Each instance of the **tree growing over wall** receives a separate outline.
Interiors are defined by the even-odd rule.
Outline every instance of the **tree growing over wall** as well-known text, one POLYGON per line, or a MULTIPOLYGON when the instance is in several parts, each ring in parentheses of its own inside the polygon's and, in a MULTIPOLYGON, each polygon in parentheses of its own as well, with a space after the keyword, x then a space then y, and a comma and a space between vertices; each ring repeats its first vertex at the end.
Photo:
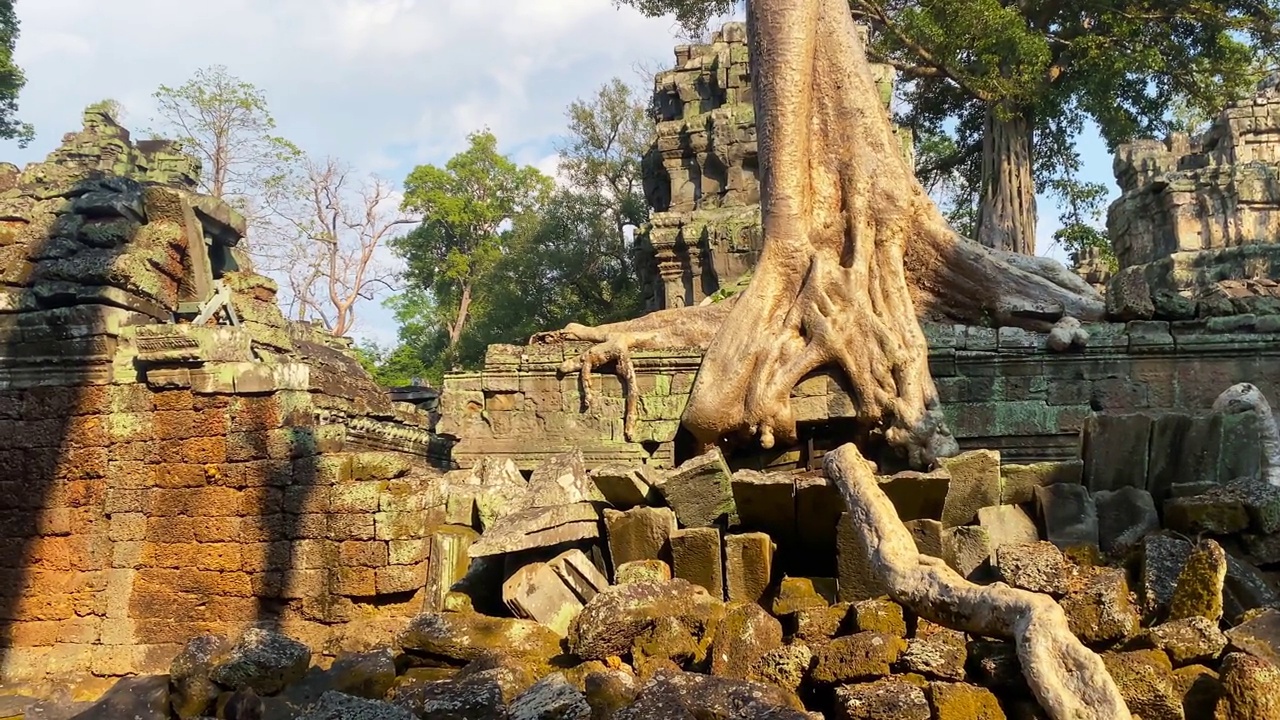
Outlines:
MULTIPOLYGON (((1109 3, 1076 0, 848 0, 850 10, 873 29, 872 60, 893 65, 907 78, 903 123, 926 135, 949 135, 955 148, 944 161, 923 169, 923 174, 959 172, 976 192, 975 236, 986 246, 1031 254, 1035 253, 1036 191, 1089 193, 1073 171, 1079 164, 1074 142, 1089 119, 1096 123, 1110 148, 1138 136, 1159 135, 1173 127, 1175 109, 1197 116, 1216 112, 1255 83, 1279 37, 1280 4, 1272 0, 1127 0, 1109 3)), ((674 13, 682 23, 701 23, 738 5, 728 0, 617 0, 651 14, 674 13)))

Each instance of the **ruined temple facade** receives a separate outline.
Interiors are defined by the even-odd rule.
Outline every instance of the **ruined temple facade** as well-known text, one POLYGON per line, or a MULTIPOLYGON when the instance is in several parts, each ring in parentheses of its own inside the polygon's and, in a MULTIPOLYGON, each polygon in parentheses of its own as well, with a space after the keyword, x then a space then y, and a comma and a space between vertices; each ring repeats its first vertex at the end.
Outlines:
POLYGON ((1120 270, 1109 282, 1108 311, 1121 319, 1185 320, 1247 313, 1270 314, 1280 311, 1280 165, 1280 87, 1275 77, 1261 83, 1255 95, 1230 104, 1206 131, 1196 138, 1176 133, 1164 141, 1144 140, 1119 147, 1113 168, 1123 195, 1109 209, 1108 228, 1120 270))
MULTIPOLYGON (((751 272, 763 246, 760 224, 758 151, 745 23, 728 23, 706 45, 682 45, 675 48, 676 68, 657 74, 652 105, 657 119, 656 139, 644 161, 644 186, 651 213, 650 222, 637 236, 638 263, 647 311, 695 305, 751 272)), ((887 65, 871 65, 887 108, 892 98, 896 73, 887 65)), ((904 132, 904 151, 910 153, 909 135, 904 132)))
POLYGON ((431 432, 429 415, 412 404, 394 403, 362 369, 344 342, 284 319, 275 301, 276 284, 253 271, 238 247, 246 223, 230 206, 195 191, 199 166, 166 142, 137 142, 102 111, 89 110, 83 126, 43 163, 0 167, 0 546, 0 677, 12 681, 164 671, 183 642, 204 632, 233 633, 255 623, 285 628, 323 653, 378 635, 371 623, 417 614, 430 596, 430 545, 445 504, 436 484, 449 449, 431 432))

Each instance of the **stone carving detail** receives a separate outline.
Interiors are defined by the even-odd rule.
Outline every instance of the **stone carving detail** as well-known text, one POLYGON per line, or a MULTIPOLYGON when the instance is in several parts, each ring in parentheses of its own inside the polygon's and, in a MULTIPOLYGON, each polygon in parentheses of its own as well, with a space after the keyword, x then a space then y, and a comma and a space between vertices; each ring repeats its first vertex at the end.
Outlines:
MULTIPOLYGON (((653 103, 657 124, 655 142, 645 160, 645 192, 653 213, 649 224, 638 236, 639 267, 648 310, 695 305, 746 275, 754 266, 764 242, 760 232, 758 160, 752 88, 745 23, 728 23, 705 45, 680 45, 675 50, 677 67, 656 76, 653 103)), ((886 107, 892 96, 896 73, 888 66, 872 65, 886 107)), ((910 152, 909 134, 904 132, 904 150, 910 152)))
POLYGON ((1230 104, 1204 134, 1194 138, 1175 133, 1164 141, 1142 140, 1119 147, 1113 168, 1123 195, 1109 208, 1108 229, 1121 268, 1109 285, 1109 312, 1121 319, 1155 318, 1177 320, 1247 313, 1271 314, 1280 311, 1280 196, 1280 95, 1270 82, 1263 82, 1254 96, 1230 104))

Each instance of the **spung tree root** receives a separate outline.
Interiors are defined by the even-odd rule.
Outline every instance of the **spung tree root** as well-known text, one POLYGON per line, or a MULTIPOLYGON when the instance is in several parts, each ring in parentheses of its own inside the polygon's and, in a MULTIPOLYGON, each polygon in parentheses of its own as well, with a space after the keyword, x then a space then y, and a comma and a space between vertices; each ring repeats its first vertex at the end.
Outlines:
MULTIPOLYGON (((848 378, 859 424, 880 431, 918 467, 958 450, 942 419, 937 393, 928 370, 928 349, 919 320, 924 318, 1049 330, 1064 320, 1101 318, 1103 305, 1095 290, 1054 261, 992 251, 956 236, 915 178, 892 131, 845 0, 750 0, 748 10, 760 161, 764 247, 749 284, 738 296, 710 305, 661 311, 633 321, 591 328, 576 325, 534 338, 587 341, 596 344, 563 368, 589 379, 592 369, 613 362, 626 379, 631 350, 694 347, 706 351, 681 423, 704 448, 726 440, 757 439, 766 448, 798 438, 789 392, 803 376, 823 366, 838 367, 848 378)), ((1058 350, 1087 338, 1077 325, 1057 325, 1051 345, 1058 350)), ((634 424, 634 398, 628 400, 628 428, 634 424)))
POLYGON ((938 558, 921 555, 890 500, 878 486, 873 465, 864 459, 855 446, 849 443, 824 457, 825 471, 844 497, 853 526, 861 529, 861 537, 874 574, 887 588, 891 598, 918 615, 938 624, 971 634, 1013 640, 1029 688, 1052 720, 1130 720, 1132 716, 1100 657, 1082 644, 1070 630, 1062 608, 1050 596, 1011 588, 999 582, 985 587, 967 581, 938 558))

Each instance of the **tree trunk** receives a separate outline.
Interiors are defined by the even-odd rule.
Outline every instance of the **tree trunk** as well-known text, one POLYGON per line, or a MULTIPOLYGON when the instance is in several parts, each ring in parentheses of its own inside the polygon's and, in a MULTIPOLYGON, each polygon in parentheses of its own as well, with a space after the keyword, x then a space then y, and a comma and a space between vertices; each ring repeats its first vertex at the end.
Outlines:
POLYGON ((891 501, 880 488, 871 465, 864 460, 854 445, 845 445, 824 457, 825 472, 845 499, 853 526, 861 529, 861 539, 875 575, 887 588, 891 598, 923 618, 977 636, 1013 639, 1026 682, 1043 709, 1055 720, 1130 720, 1131 716, 1118 689, 1099 656, 1083 645, 1070 629, 1062 608, 1049 596, 1012 588, 999 583, 984 587, 965 580, 940 559, 920 554, 910 533, 904 528, 891 501))
POLYGON ((1032 160, 1032 128, 1026 113, 1013 113, 1009 119, 998 118, 996 105, 988 105, 984 122, 981 186, 978 222, 978 241, 983 245, 994 249, 1034 256, 1037 215, 1032 160))
POLYGON ((468 281, 463 283, 458 314, 452 326, 449 331, 449 350, 455 348, 459 341, 466 322, 468 317, 472 296, 472 284, 468 281))
POLYGON ((568 339, 599 343, 562 369, 588 375, 593 367, 615 361, 624 380, 630 372, 629 350, 699 347, 706 351, 681 423, 703 445, 756 438, 766 447, 797 438, 789 393, 798 380, 819 367, 836 366, 848 377, 860 423, 903 451, 914 466, 927 466, 958 448, 943 422, 937 394, 928 370, 928 352, 919 317, 975 324, 1012 324, 1045 330, 1064 317, 1099 318, 1104 308, 1096 291, 1055 261, 992 251, 956 236, 927 196, 904 158, 877 91, 845 0, 753 0, 748 7, 748 28, 755 86, 764 246, 750 284, 739 296, 717 304, 661 311, 637 320, 592 328, 572 324, 560 332, 540 334, 533 341, 568 339))

